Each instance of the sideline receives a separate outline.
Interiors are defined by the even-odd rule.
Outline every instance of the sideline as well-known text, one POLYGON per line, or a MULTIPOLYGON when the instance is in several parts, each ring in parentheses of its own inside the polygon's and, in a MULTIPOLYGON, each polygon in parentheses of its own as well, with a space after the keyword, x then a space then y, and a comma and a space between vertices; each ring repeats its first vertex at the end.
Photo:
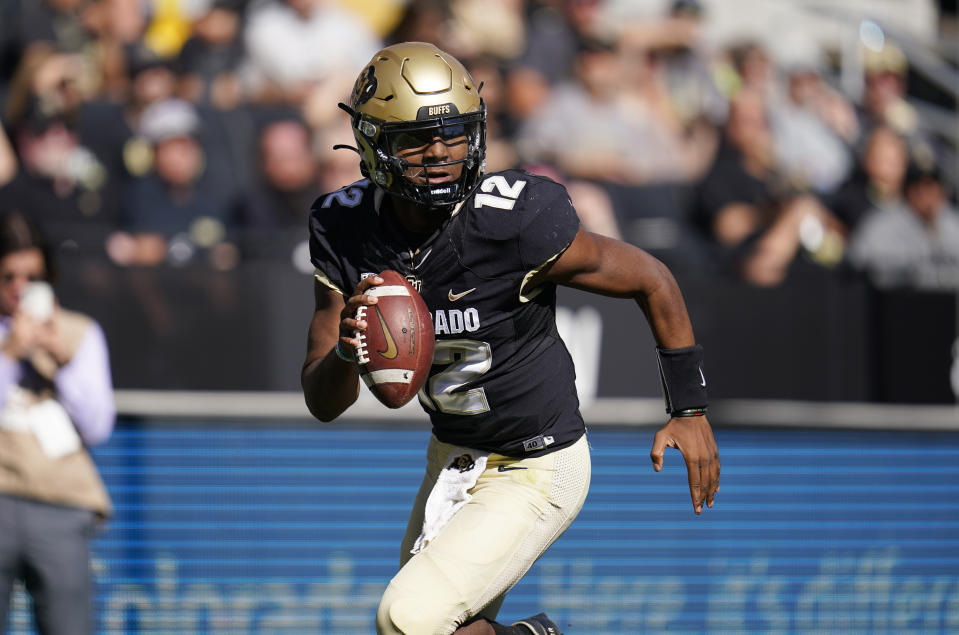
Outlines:
MULTIPOLYGON (((710 422, 720 426, 741 426, 959 431, 959 405, 919 405, 773 400, 737 400, 717 400, 710 408, 710 422)), ((180 391, 118 390, 115 395, 118 412, 121 416, 155 419, 176 418, 249 419, 310 419, 301 394, 296 392, 180 391)), ((651 426, 660 425, 666 421, 662 398, 599 398, 582 411, 588 425, 651 426)), ((341 418, 345 420, 380 420, 426 424, 426 417, 416 400, 397 410, 390 410, 380 404, 366 391, 361 391, 360 398, 341 418)))

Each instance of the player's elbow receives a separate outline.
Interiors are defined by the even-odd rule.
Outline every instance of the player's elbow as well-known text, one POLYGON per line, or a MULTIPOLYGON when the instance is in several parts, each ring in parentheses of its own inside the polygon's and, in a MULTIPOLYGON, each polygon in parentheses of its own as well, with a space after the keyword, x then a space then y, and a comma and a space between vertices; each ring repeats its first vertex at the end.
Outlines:
POLYGON ((335 407, 331 400, 315 394, 304 385, 303 391, 306 405, 308 410, 313 417, 322 422, 331 422, 341 414, 345 408, 335 407))
POLYGON ((305 389, 304 393, 306 405, 313 417, 322 422, 327 423, 336 419, 348 408, 356 401, 357 395, 328 394, 328 393, 321 394, 305 389))
POLYGON ((340 408, 334 409, 315 404, 311 404, 309 400, 307 400, 307 406, 311 414, 318 420, 322 422, 327 423, 334 421, 345 410, 340 408))
POLYGON ((648 268, 649 274, 646 281, 645 295, 649 296, 661 292, 666 292, 671 295, 675 295, 679 294, 679 288, 678 283, 668 266, 658 259, 650 255, 648 268))
POLYGON ((317 419, 323 422, 330 422, 337 418, 356 401, 359 395, 359 382, 356 374, 345 371, 341 362, 331 353, 325 357, 307 361, 301 373, 301 387, 308 410, 317 419))

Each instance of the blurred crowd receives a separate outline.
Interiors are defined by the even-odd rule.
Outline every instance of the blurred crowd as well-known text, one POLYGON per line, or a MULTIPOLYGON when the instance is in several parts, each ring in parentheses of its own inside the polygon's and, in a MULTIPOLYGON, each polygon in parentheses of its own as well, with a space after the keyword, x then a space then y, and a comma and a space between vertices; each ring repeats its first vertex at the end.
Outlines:
POLYGON ((954 205, 954 150, 910 105, 908 59, 894 42, 862 48, 863 92, 855 97, 841 92, 827 51, 817 62, 781 64, 757 39, 711 45, 702 34, 710 13, 696 0, 666 1, 660 14, 630 13, 635 2, 614 0, 0 0, 0 208, 20 210, 38 220, 61 248, 108 260, 120 268, 197 264, 225 271, 256 258, 287 258, 311 272, 305 250, 306 220, 312 199, 361 178, 357 154, 332 146, 353 143, 348 118, 338 109, 363 65, 381 45, 408 40, 430 41, 455 55, 471 69, 489 109, 487 171, 519 166, 565 183, 587 228, 641 245, 673 266, 710 275, 733 275, 755 285, 776 287, 806 269, 857 272, 883 287, 959 289, 959 216, 954 205))

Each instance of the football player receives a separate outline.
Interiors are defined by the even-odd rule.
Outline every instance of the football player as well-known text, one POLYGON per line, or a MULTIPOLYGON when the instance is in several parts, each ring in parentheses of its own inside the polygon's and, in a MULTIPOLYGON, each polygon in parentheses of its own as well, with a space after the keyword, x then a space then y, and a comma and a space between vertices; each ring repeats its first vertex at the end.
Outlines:
POLYGON ((426 469, 402 546, 399 570, 382 597, 375 621, 378 634, 475 633, 560 633, 558 626, 542 613, 508 626, 493 621, 506 593, 572 522, 585 500, 590 478, 590 458, 574 385, 574 366, 555 326, 556 285, 561 284, 609 296, 634 299, 643 311, 655 337, 669 420, 655 435, 651 454, 654 470, 660 471, 666 446, 683 452, 694 513, 713 505, 720 473, 718 452, 707 417, 701 346, 697 345, 679 288, 664 265, 637 247, 583 231, 564 187, 549 179, 516 169, 484 175, 486 108, 467 69, 452 56, 427 43, 402 43, 380 50, 358 76, 348 105, 340 104, 351 118, 364 179, 317 199, 310 217, 311 257, 316 268, 315 311, 310 326, 302 384, 309 410, 322 421, 334 420, 358 398, 358 367, 352 360, 368 322, 354 317, 359 307, 376 304, 375 294, 365 293, 383 282, 375 273, 388 269, 399 271, 420 291, 432 315, 436 339, 433 366, 418 398, 433 422, 426 469))

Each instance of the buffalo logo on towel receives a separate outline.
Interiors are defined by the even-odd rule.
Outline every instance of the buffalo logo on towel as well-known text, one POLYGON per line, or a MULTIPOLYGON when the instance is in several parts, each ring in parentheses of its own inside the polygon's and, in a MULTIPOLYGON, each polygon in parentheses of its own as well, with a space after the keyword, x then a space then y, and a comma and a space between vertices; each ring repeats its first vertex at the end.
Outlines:
POLYGON ((471 470, 475 465, 473 457, 469 454, 464 454, 455 458, 448 467, 447 469, 456 469, 462 473, 471 470))

